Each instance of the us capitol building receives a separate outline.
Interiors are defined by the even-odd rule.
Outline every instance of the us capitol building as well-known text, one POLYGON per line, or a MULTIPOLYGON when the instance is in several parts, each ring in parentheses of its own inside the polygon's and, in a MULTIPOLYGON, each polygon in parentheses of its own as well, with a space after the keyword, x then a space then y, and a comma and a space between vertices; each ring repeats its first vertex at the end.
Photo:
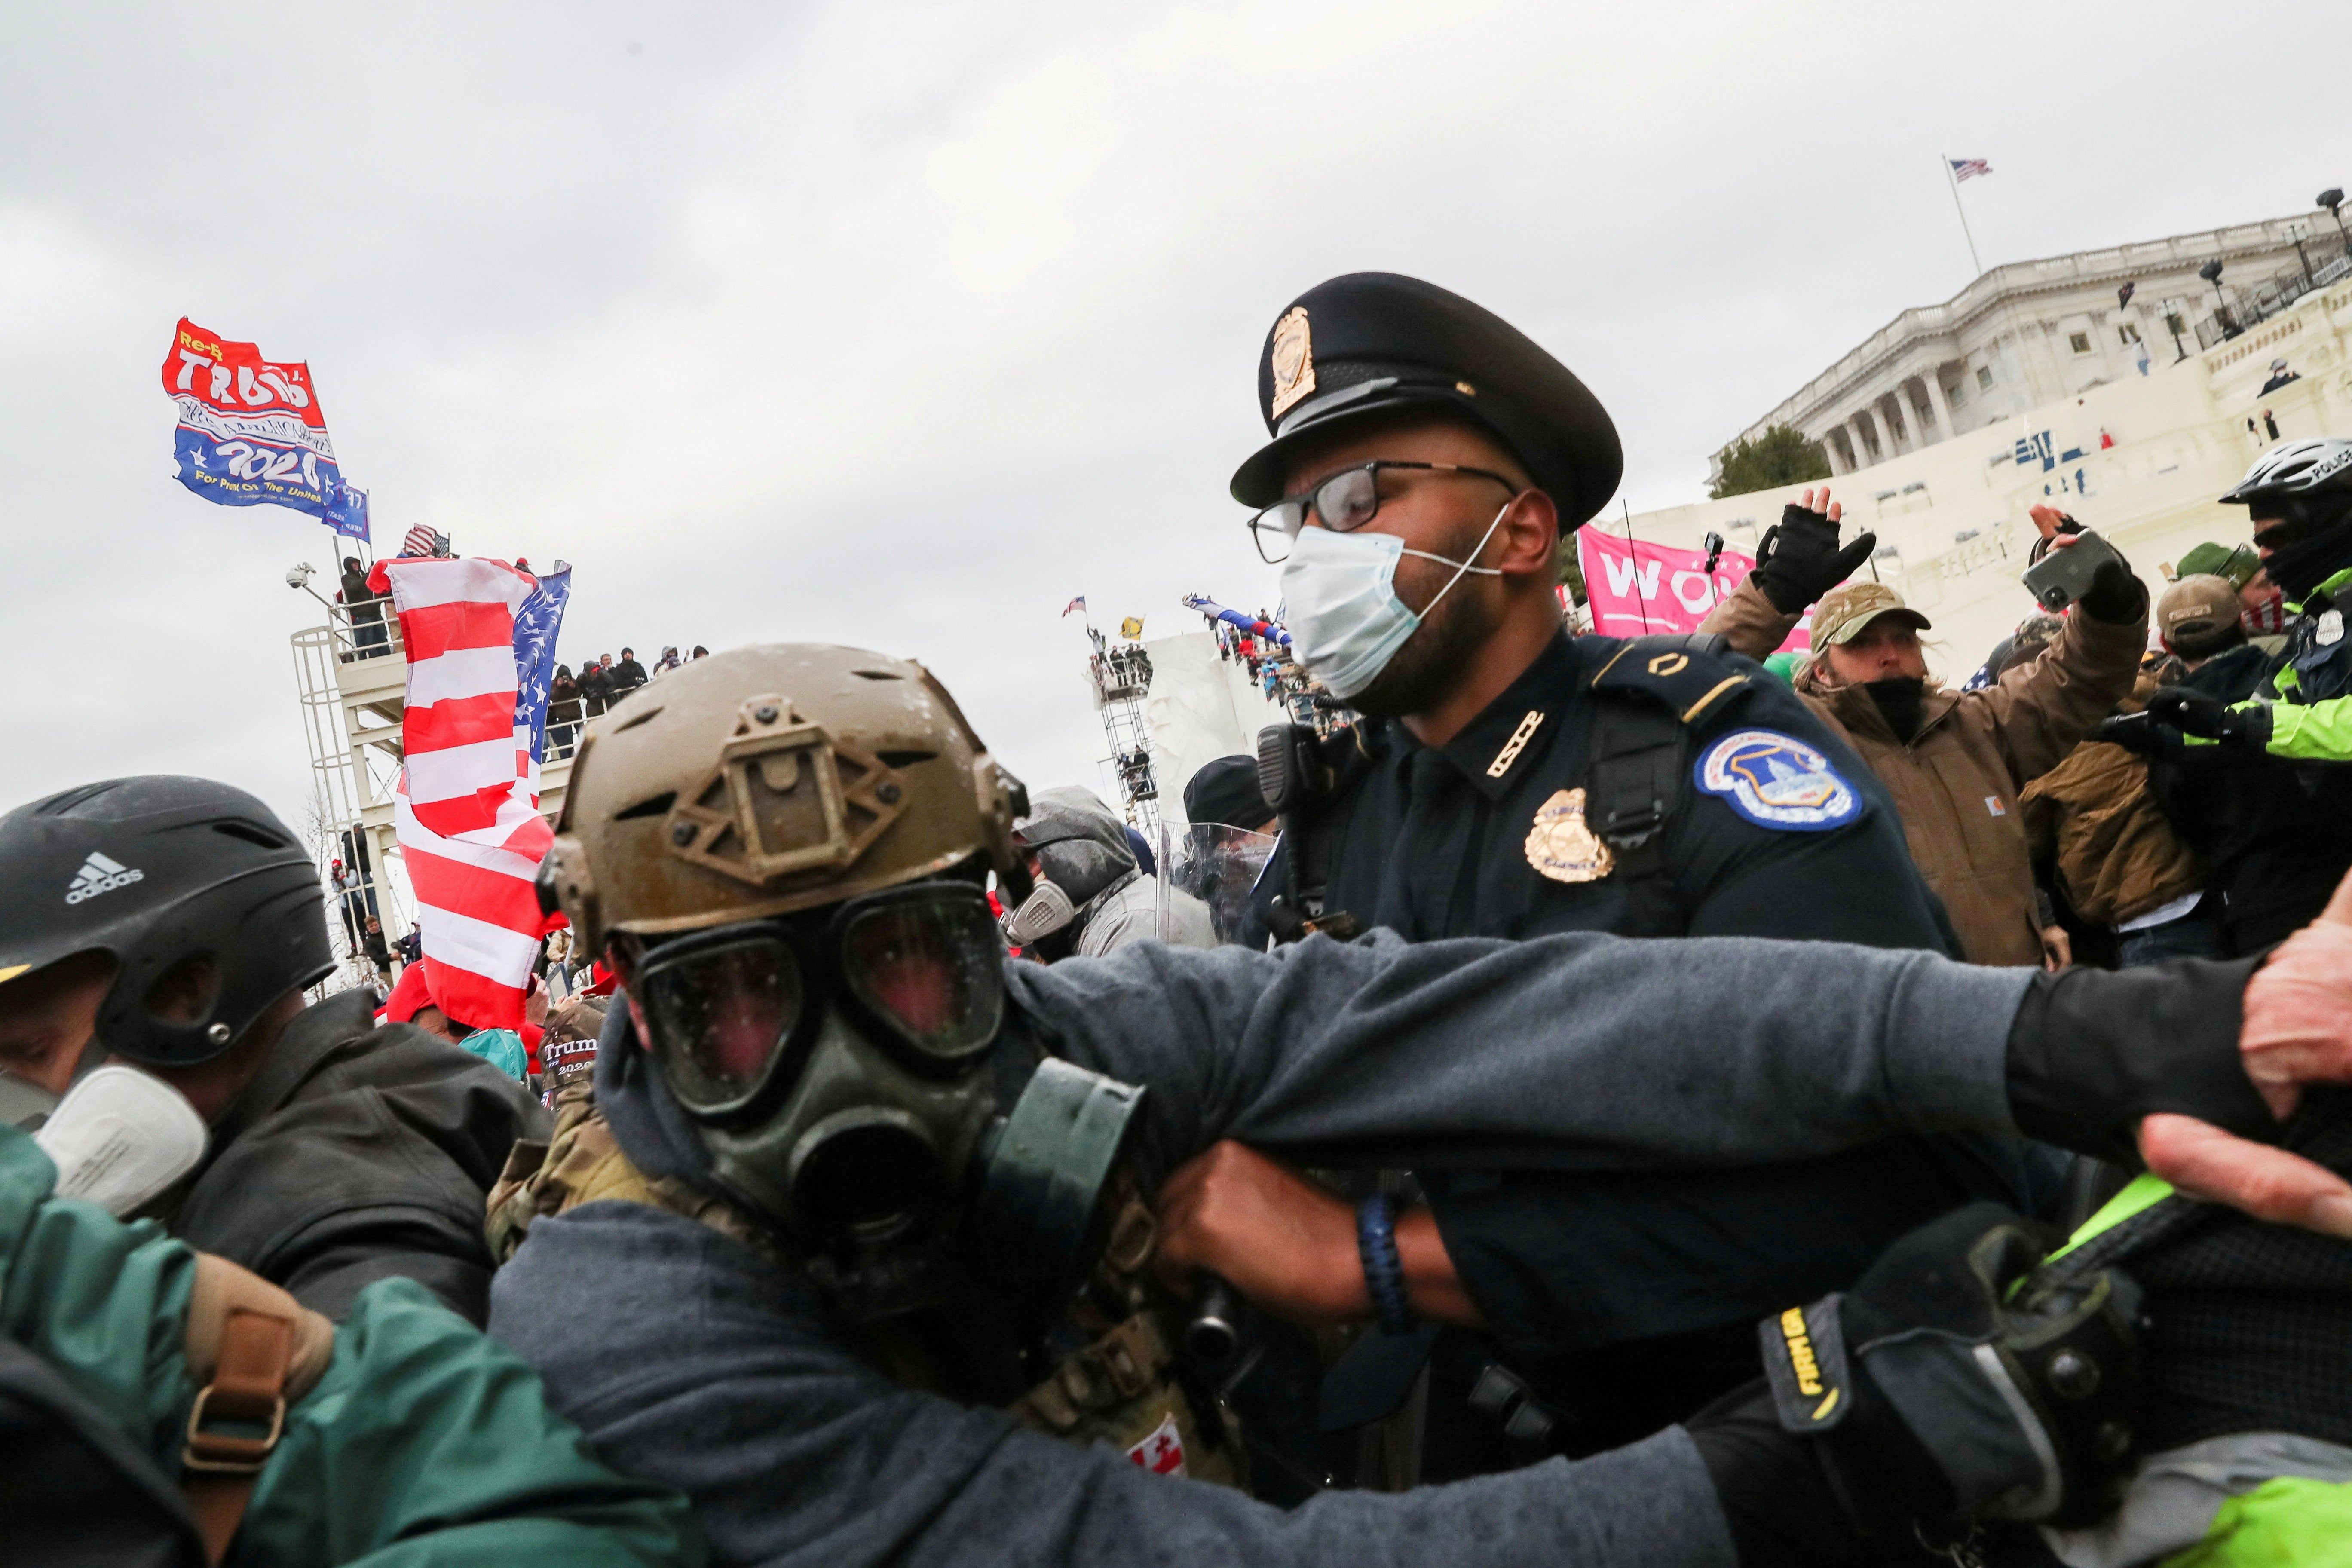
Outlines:
MULTIPOLYGON (((2352 250, 2323 211, 2310 215, 1995 268, 1943 304, 1906 310, 1748 427, 1790 425, 1826 447, 1848 539, 1867 529, 1879 540, 1872 571, 1935 622, 1925 638, 1933 671, 1951 682, 1965 678, 2034 605, 2018 580, 2035 533, 2026 509, 2053 504, 2109 537, 2158 592, 2169 564, 2200 541, 2241 542, 2249 534, 2244 510, 2215 505, 2257 454, 2283 437, 2352 434, 2352 250), (2263 392, 2280 359, 2297 378, 2263 392), (2219 260, 2220 292, 2200 270, 2219 260)), ((1698 549, 1710 532, 1748 555, 1801 484, 1633 515, 1629 528, 1638 541, 1698 549)), ((1673 583, 1711 603, 1704 578, 1685 572, 1673 583)), ((1616 535, 1627 523, 1594 522, 1616 535)))
POLYGON ((2005 265, 1985 272, 1945 304, 1906 310, 1743 432, 1750 439, 1772 426, 1791 426, 1825 448, 1834 474, 1844 475, 2145 371, 2151 359, 2168 363, 2219 342, 2230 325, 2216 313, 2223 297, 2238 306, 2231 318, 2257 312, 2343 259, 2342 243, 2329 224, 2298 217, 2186 235, 2139 244, 2005 265), (2219 291, 2199 273, 2219 261, 2219 291), (2117 302, 2126 284, 2134 286, 2129 303, 2117 302))

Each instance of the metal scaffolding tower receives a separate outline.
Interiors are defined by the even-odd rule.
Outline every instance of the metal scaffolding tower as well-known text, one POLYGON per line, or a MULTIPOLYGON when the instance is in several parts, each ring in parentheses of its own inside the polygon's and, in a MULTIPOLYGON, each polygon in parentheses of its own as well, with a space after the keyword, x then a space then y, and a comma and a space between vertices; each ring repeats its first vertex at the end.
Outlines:
POLYGON ((1131 640, 1113 646, 1091 626, 1087 629, 1094 648, 1090 660, 1090 674, 1109 750, 1106 763, 1115 771, 1119 782, 1127 821, 1150 836, 1158 827, 1158 787, 1142 710, 1143 700, 1148 696, 1152 674, 1150 658, 1141 644, 1131 640))
MULTIPOLYGON (((360 868, 362 887, 331 900, 328 918, 332 943, 346 963, 325 987, 336 989, 371 980, 374 972, 352 939, 368 913, 379 917, 389 945, 414 928, 416 909, 402 864, 394 822, 394 793, 403 762, 406 660, 399 622, 385 601, 374 602, 380 619, 368 620, 366 604, 356 625, 346 607, 311 591, 326 609, 326 624, 294 633, 290 639, 298 695, 311 767, 311 792, 301 827, 325 881, 335 858, 360 868), (341 916, 351 911, 351 936, 341 916)), ((554 735, 539 774, 539 809, 551 820, 560 812, 569 777, 574 737, 554 735)), ((308 575, 289 582, 308 589, 308 575)))

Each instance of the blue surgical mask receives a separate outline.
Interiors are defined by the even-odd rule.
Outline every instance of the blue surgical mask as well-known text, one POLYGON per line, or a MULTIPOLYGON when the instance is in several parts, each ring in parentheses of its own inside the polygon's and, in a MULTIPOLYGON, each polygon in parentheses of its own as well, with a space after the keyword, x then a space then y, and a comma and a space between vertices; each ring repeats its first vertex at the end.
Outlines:
MULTIPOLYGON (((1370 687, 1392 658, 1464 574, 1500 575, 1500 571, 1406 548, 1395 535, 1360 532, 1339 533, 1311 525, 1299 531, 1282 570, 1282 590, 1294 655, 1339 700, 1349 700, 1370 687), (1393 574, 1406 553, 1456 567, 1454 574, 1420 613, 1408 608, 1394 592, 1393 574)), ((1470 555, 1474 563, 1510 507, 1507 502, 1470 555)))

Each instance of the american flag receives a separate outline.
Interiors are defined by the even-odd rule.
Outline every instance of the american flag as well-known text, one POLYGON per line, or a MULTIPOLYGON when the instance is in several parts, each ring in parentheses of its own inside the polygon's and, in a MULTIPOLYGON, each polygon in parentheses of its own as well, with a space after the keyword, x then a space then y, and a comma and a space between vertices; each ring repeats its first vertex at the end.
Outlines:
POLYGON ((410 557, 432 557, 448 549, 448 540, 428 525, 419 524, 411 528, 406 533, 400 554, 410 557))
POLYGON ((1085 612, 1087 608, 1087 599, 1083 595, 1071 599, 1061 615, 1065 618, 1073 612, 1085 612))
POLYGON ((1954 179, 1958 182, 1979 175, 1989 174, 1991 171, 1986 160, 1980 159, 1949 160, 1954 179))
POLYGON ((379 562, 369 578, 372 590, 391 595, 408 658, 402 772, 394 791, 395 833, 417 903, 426 982, 445 1014, 476 1026, 520 1027, 530 972, 541 938, 560 921, 541 913, 534 879, 553 834, 538 812, 530 736, 518 722, 517 616, 540 584, 531 575, 495 560, 399 557, 379 562))

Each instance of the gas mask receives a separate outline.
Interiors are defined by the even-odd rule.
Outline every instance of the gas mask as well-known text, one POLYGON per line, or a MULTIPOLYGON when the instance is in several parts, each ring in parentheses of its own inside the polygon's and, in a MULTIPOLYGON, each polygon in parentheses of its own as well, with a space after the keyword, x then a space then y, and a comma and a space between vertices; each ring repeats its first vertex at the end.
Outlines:
POLYGON ((1076 918, 1076 909, 1070 898, 1059 884, 1046 878, 1038 878, 1031 896, 1003 918, 1003 927, 1007 942, 1017 947, 1026 947, 1067 927, 1076 918))
POLYGON ((1004 1016, 1003 947, 982 892, 966 881, 922 881, 798 917, 743 922, 674 938, 645 952, 628 994, 660 1074, 710 1156, 712 1173, 810 1252, 813 1270, 853 1317, 874 1318, 935 1303, 950 1260, 975 1267, 1045 1301, 1075 1285, 1098 1203, 1142 1090, 1048 1059, 1005 1115, 989 1058, 1004 1016))

